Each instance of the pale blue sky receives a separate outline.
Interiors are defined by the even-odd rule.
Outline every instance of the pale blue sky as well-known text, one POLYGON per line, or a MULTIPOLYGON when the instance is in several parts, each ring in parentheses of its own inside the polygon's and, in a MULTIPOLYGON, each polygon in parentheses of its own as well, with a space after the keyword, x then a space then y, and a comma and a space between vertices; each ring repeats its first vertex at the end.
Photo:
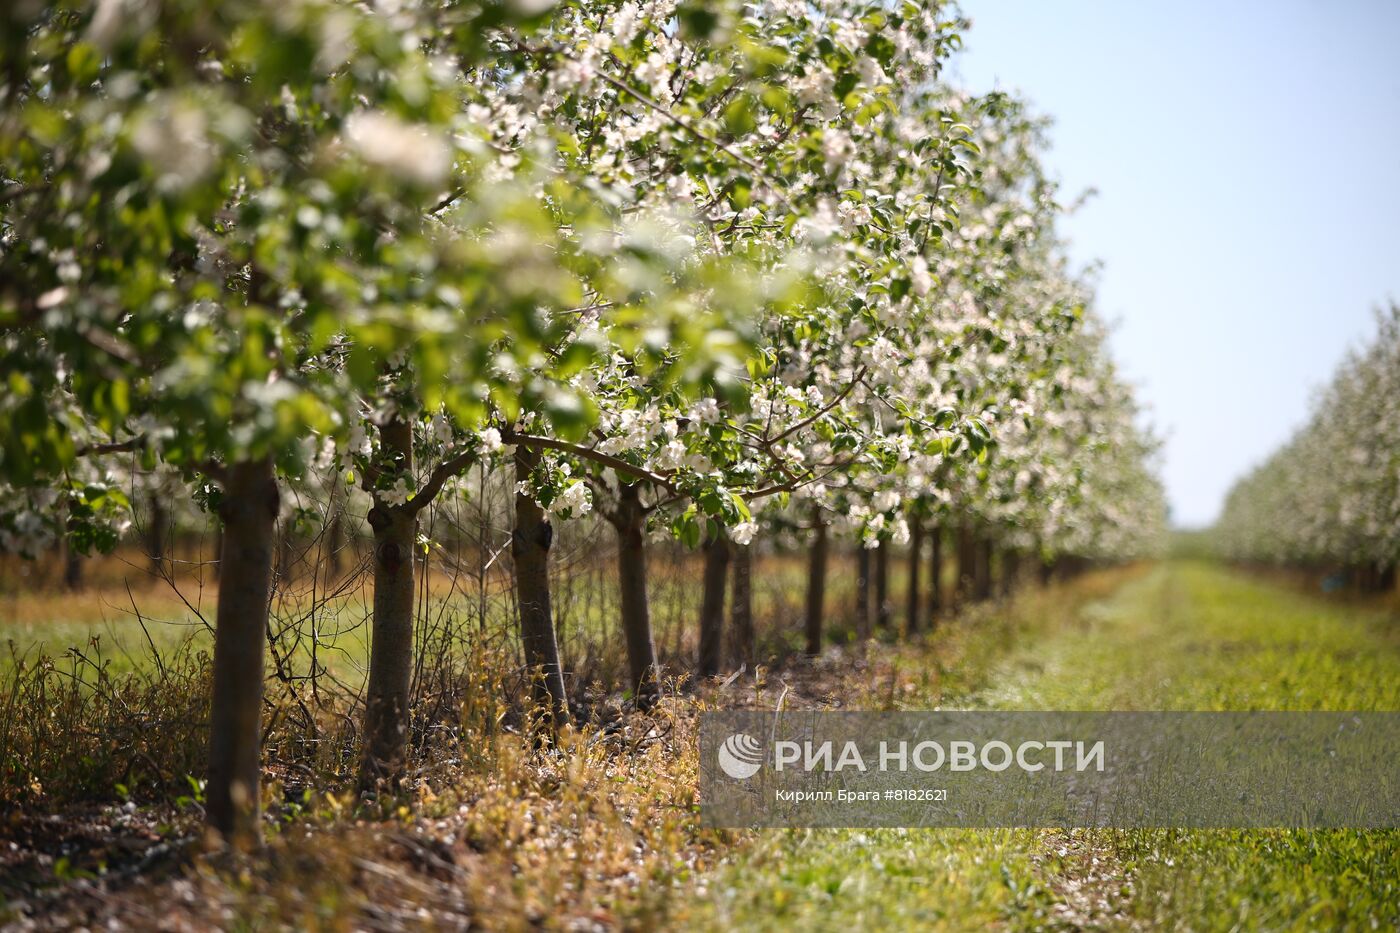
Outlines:
POLYGON ((1064 184, 1066 198, 1092 185, 1100 193, 1065 224, 1076 262, 1103 260, 1097 306, 1116 325, 1113 352, 1167 437, 1164 475, 1177 524, 1211 523, 1232 481, 1280 444, 1305 419, 1311 400, 1347 350, 1372 333, 1372 308, 1391 297, 1400 300, 1400 0, 1288 0, 1232 2, 964 0, 974 24, 952 74, 971 90, 1018 89, 1056 120, 1048 163, 1064 184))

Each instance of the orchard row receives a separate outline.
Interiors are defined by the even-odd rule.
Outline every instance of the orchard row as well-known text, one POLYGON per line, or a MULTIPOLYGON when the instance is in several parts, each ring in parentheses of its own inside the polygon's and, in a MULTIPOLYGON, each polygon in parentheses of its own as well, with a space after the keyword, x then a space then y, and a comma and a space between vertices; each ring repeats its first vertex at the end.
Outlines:
POLYGON ((1229 557, 1241 560, 1309 566, 1349 574, 1362 590, 1393 587, 1400 558, 1400 307, 1392 304, 1378 315, 1376 334, 1365 347, 1347 357, 1317 401, 1311 417, 1292 439, 1232 489, 1217 529, 1219 543, 1229 557))
MULTIPOLYGON (((1103 329, 1056 233, 1057 191, 1038 160, 1044 126, 1008 95, 967 96, 940 78, 966 24, 952 7, 934 3, 562 3, 276 4, 247 0, 121 4, 69 2, 8 8, 0 133, 0 348, 8 385, 0 405, 1 541, 32 554, 64 535, 78 549, 114 547, 129 516, 130 463, 177 476, 222 524, 208 791, 210 823, 228 835, 255 829, 264 644, 277 528, 291 489, 332 479, 366 497, 373 544, 374 604, 362 782, 368 790, 399 778, 406 748, 420 519, 476 466, 514 474, 512 562, 524 658, 537 675, 539 703, 556 728, 569 718, 550 604, 549 552, 556 525, 596 512, 617 530, 624 635, 638 704, 654 696, 658 670, 647 613, 646 542, 661 533, 715 553, 758 546, 812 547, 818 568, 833 536, 872 550, 902 548, 926 528, 959 529, 959 540, 1038 561, 1126 558, 1155 546, 1165 511, 1151 464, 1156 445, 1105 352, 1103 329)), ((808 641, 820 648, 820 598, 808 641)))

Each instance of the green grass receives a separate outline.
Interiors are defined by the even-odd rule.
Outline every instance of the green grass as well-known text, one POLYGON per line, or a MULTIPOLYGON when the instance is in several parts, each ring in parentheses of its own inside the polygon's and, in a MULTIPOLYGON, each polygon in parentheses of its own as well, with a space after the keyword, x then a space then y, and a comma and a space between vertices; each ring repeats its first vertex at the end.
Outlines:
MULTIPOLYGON (((202 588, 192 575, 181 579, 179 590, 151 578, 142 568, 131 570, 128 578, 117 577, 122 565, 104 566, 100 584, 75 592, 49 589, 0 593, 0 676, 13 668, 16 657, 62 656, 74 648, 95 657, 94 644, 115 675, 154 669, 154 651, 167 658, 177 653, 213 649, 212 629, 216 616, 217 585, 211 580, 202 588)), ((286 594, 279 592, 271 605, 273 631, 294 633, 283 637, 289 667, 300 675, 310 668, 310 630, 319 632, 318 661, 351 687, 361 686, 368 664, 367 624, 373 588, 367 575, 330 598, 307 579, 298 579, 286 594)), ((614 562, 605 554, 603 560, 568 559, 556 567, 554 601, 561 648, 568 668, 589 666, 593 673, 623 678, 625 661, 618 638, 619 610, 614 562)), ((699 557, 662 550, 651 560, 650 598, 655 638, 663 656, 685 662, 693 655, 701 568, 699 557)), ((806 565, 799 556, 763 558, 756 569, 753 596, 760 657, 781 656, 801 648, 806 565)), ((475 580, 435 569, 432 592, 418 613, 433 627, 447 620, 452 628, 468 635, 484 628, 477 622, 481 602, 475 580)), ((828 591, 831 639, 853 638, 854 560, 836 556, 832 561, 828 591)), ((487 628, 494 638, 514 639, 509 576, 499 567, 487 583, 487 628)), ((902 578, 894 573, 892 601, 900 599, 902 578)))
MULTIPOLYGON (((851 930, 880 927, 969 929, 995 925, 1026 929, 1172 927, 1199 929, 1393 929, 1400 925, 1400 833, 1393 831, 815 831, 772 831, 709 881, 704 899, 677 912, 700 926, 757 929, 790 923, 817 930, 851 930)), ((1378 612, 1323 602, 1203 564, 1173 562, 1062 618, 1036 619, 1044 604, 1023 602, 1009 612, 1022 630, 1015 649, 996 660, 970 652, 971 664, 987 658, 985 667, 961 673, 962 694, 937 689, 911 694, 903 705, 1022 709, 1400 709, 1400 640, 1395 622, 1378 612)))

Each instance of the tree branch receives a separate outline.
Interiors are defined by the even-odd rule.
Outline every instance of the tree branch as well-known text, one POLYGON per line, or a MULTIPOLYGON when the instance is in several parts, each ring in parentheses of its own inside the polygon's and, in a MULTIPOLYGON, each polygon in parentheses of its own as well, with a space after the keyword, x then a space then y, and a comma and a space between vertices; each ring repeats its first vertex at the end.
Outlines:
POLYGON ((74 454, 79 457, 95 456, 136 451, 144 447, 146 443, 145 435, 140 435, 120 442, 98 443, 86 445, 79 447, 74 454))
POLYGON ((518 433, 511 429, 502 432, 502 441, 508 444, 522 445, 534 449, 550 449, 574 455, 612 469, 619 474, 628 476, 641 481, 652 483, 673 492, 674 488, 667 475, 653 472, 629 463, 621 459, 590 448, 557 439, 518 433))
POLYGON ((745 497, 750 500, 762 498, 779 493, 792 492, 800 488, 820 482, 838 470, 843 469, 856 462, 856 458, 849 458, 820 466, 826 471, 818 475, 814 469, 810 477, 804 480, 786 482, 755 490, 745 497))
POLYGON ((145 367, 145 362, 133 347, 129 344, 112 334, 101 330, 90 328, 83 328, 82 333, 83 339, 94 347, 115 358, 135 367, 145 367))
POLYGON ((446 482, 472 466, 479 460, 476 449, 468 449, 449 459, 438 464, 431 473, 428 480, 405 506, 411 513, 415 514, 428 506, 439 493, 446 482))
POLYGON ((49 186, 34 184, 16 184, 0 192, 0 206, 30 194, 34 194, 46 191, 49 186))
POLYGON ((850 394, 856 386, 861 384, 869 366, 863 365, 843 390, 829 403, 807 418, 790 427, 767 442, 771 444, 780 443, 788 437, 813 423, 842 403, 850 394))

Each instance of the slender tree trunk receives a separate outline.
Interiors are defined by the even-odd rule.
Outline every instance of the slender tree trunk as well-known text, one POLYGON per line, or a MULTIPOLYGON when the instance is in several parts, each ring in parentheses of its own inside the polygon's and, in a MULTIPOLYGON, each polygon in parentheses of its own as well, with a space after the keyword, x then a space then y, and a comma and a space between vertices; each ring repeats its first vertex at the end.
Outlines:
POLYGON ((700 677, 711 677, 719 674, 722 658, 722 635, 729 554, 729 543, 727 535, 723 530, 716 527, 712 535, 707 538, 703 546, 704 556, 703 589, 700 622, 700 637, 698 671, 700 677))
POLYGON ((910 515, 911 533, 908 557, 908 589, 906 595, 906 633, 911 634, 917 632, 921 624, 921 586, 922 548, 924 536, 924 523, 916 516, 910 515))
POLYGON ((975 599, 977 551, 976 540, 970 525, 964 523, 958 528, 956 536, 956 558, 957 568, 955 601, 959 609, 975 599))
POLYGON ((873 594, 872 575, 872 551, 864 547, 863 541, 857 539, 857 572, 855 617, 857 642, 863 644, 871 635, 871 626, 873 594))
POLYGON ((941 528, 936 524, 931 527, 929 534, 931 539, 930 556, 929 616, 930 630, 935 629, 940 615, 945 607, 945 596, 943 582, 943 564, 944 536, 941 528))
POLYGON ((892 608, 889 602, 889 561, 890 543, 886 542, 874 553, 874 595, 875 621, 879 628, 887 629, 891 622, 892 608))
POLYGON ((147 533, 147 549, 152 571, 157 576, 163 576, 166 553, 166 538, 169 522, 169 515, 162 497, 162 491, 158 486, 149 497, 150 512, 147 533))
POLYGON ((1391 587, 1391 582, 1387 573, 1388 568, 1380 560, 1373 560, 1366 563, 1365 591, 1369 594, 1387 592, 1391 587))
POLYGON ((619 504, 614 523, 618 538, 618 566, 623 631, 628 655, 632 689, 637 707, 645 711, 654 705, 659 695, 659 669, 650 619, 647 589, 647 560, 644 529, 645 513, 641 504, 639 487, 634 484, 622 484, 619 493, 619 504))
POLYGON ((272 578, 275 522, 278 510, 278 490, 270 458, 232 464, 228 469, 221 502, 223 574, 218 592, 212 690, 206 814, 209 825, 230 841, 241 843, 256 840, 259 829, 260 727, 265 643, 272 578))
POLYGON ((990 537, 982 537, 976 543, 974 558, 975 578, 974 582, 975 598, 979 601, 987 601, 993 596, 992 560, 994 547, 990 537))
POLYGON ((809 556, 809 564, 805 629, 806 633, 806 653, 810 655, 820 655, 822 644, 822 635, 825 607, 825 596, 828 550, 827 524, 818 507, 813 508, 813 539, 809 556))
MULTIPOLYGON (((512 540, 515 580, 525 661, 531 673, 535 698, 542 708, 548 710, 554 725, 566 724, 569 718, 568 707, 551 607, 548 558, 554 532, 544 512, 529 495, 518 492, 515 497, 515 528, 512 540)), ((521 445, 516 448, 515 463, 517 482, 525 482, 539 461, 539 453, 521 445)))
POLYGON ((733 568, 730 612, 731 614, 732 652, 736 663, 752 671, 755 664, 755 636, 753 622, 752 595, 752 574, 753 556, 752 545, 734 545, 732 558, 733 568))
MULTIPOLYGON (((415 581, 416 511, 408 505, 388 505, 377 497, 367 517, 373 533, 374 588, 370 666, 365 706, 364 737, 359 777, 360 789, 367 792, 383 784, 393 790, 403 775, 409 734, 410 683, 412 673, 415 581)), ((412 425, 396 416, 379 427, 381 448, 394 462, 397 470, 412 473, 412 425)))
POLYGON ((83 556, 76 550, 66 536, 62 539, 63 559, 63 579, 65 588, 70 591, 78 592, 82 588, 83 566, 83 556))
POLYGON ((1020 554, 1015 548, 1008 548, 1002 551, 1001 594, 1003 598, 1010 598, 1013 594, 1019 581, 1020 567, 1020 554))
POLYGON ((1042 587, 1048 587, 1053 581, 1056 571, 1056 562, 1053 558, 1043 557, 1040 564, 1040 582, 1042 587))

